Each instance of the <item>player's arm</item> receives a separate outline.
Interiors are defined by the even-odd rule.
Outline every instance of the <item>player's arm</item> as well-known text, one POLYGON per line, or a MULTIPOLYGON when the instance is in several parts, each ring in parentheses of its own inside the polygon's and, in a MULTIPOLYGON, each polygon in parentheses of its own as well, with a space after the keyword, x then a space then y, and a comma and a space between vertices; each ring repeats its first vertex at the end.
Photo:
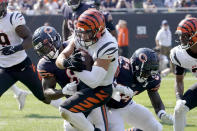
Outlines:
POLYGON ((76 76, 83 82, 87 85, 92 88, 95 88, 100 85, 100 84, 103 80, 105 75, 107 74, 108 68, 112 60, 110 59, 97 59, 94 63, 94 64, 91 71, 84 70, 81 72, 75 72, 76 76))
POLYGON ((60 90, 55 89, 56 87, 56 79, 53 77, 46 77, 42 79, 42 85, 44 89, 44 93, 45 97, 50 99, 51 100, 55 100, 60 98, 64 96, 66 96, 62 93, 62 89, 58 89, 60 90))
POLYGON ((83 82, 87 85, 92 88, 95 88, 100 85, 101 81, 102 82, 106 75, 108 71, 109 66, 112 61, 116 59, 118 59, 118 52, 117 46, 116 44, 112 42, 110 43, 108 42, 107 44, 103 45, 97 53, 97 59, 95 60, 91 71, 84 70, 81 72, 75 72, 76 76, 83 82))
POLYGON ((115 38, 117 38, 117 34, 113 21, 112 15, 108 13, 106 17, 105 15, 106 27, 115 38))
POLYGON ((16 27, 15 30, 19 37, 20 36, 23 40, 23 41, 21 45, 18 46, 22 46, 21 49, 21 50, 25 49, 25 50, 33 47, 32 44, 32 34, 29 28, 25 25, 20 25, 16 27))
POLYGON ((75 46, 74 41, 71 41, 68 45, 61 53, 58 57, 56 61, 56 66, 61 69, 65 69, 66 67, 66 65, 64 64, 68 64, 69 61, 68 60, 69 57, 74 51, 75 46))
POLYGON ((175 73, 174 71, 175 75, 175 92, 176 98, 177 100, 182 98, 184 91, 184 68, 181 67, 177 65, 175 65, 175 73))
POLYGON ((148 90, 147 93, 148 91, 148 95, 151 101, 151 102, 156 114, 159 114, 157 113, 161 110, 165 110, 165 107, 158 92, 159 91, 154 91, 148 90))
POLYGON ((70 35, 71 34, 68 27, 67 20, 63 20, 62 27, 62 31, 63 41, 66 41, 70 35))
POLYGON ((168 124, 173 124, 173 117, 170 115, 166 113, 164 104, 163 103, 159 94, 157 90, 155 91, 153 91, 149 90, 148 93, 150 99, 153 107, 155 111, 155 112, 160 120, 165 123, 168 124))

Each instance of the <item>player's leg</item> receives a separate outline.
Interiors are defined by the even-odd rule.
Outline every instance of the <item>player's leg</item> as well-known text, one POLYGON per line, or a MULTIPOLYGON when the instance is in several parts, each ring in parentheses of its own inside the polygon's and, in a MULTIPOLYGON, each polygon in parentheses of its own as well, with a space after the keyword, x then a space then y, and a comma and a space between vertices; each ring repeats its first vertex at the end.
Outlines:
POLYGON ((133 126, 142 130, 149 131, 162 131, 162 125, 156 120, 154 116, 148 109, 141 105, 131 101, 132 102, 120 111, 122 112, 120 112, 123 117, 124 121, 133 126))
POLYGON ((108 120, 107 113, 105 105, 104 105, 100 107, 98 107, 96 108, 91 111, 87 118, 91 123, 93 123, 95 127, 100 129, 102 131, 108 131, 108 120))
POLYGON ((111 85, 109 86, 102 87, 98 87, 95 89, 87 88, 83 89, 76 93, 65 101, 60 107, 60 110, 62 117, 73 125, 73 127, 77 128, 78 130, 87 131, 94 131, 95 129, 94 127, 86 118, 81 112, 87 112, 100 106, 104 105, 110 98, 112 93, 112 89, 111 85))
POLYGON ((197 107, 197 83, 193 85, 192 86, 192 87, 185 92, 183 96, 182 100, 177 100, 176 105, 174 111, 174 131, 184 131, 184 128, 186 124, 186 113, 190 110, 196 107, 197 107))
POLYGON ((5 92, 18 80, 15 79, 9 74, 8 73, 5 69, 0 68, 0 86, 1 84, 0 92, 0 96, 2 96, 4 92, 5 92))
POLYGON ((37 98, 47 104, 48 104, 51 102, 47 100, 44 96, 43 89, 41 83, 41 81, 39 79, 37 74, 33 71, 32 64, 29 58, 26 58, 25 60, 16 67, 19 71, 16 73, 13 72, 12 75, 13 76, 23 83, 25 85, 26 85, 36 98, 37 98))
POLYGON ((14 84, 10 89, 13 91, 14 95, 14 96, 17 100, 19 104, 19 110, 22 110, 24 108, 26 97, 28 94, 28 92, 23 90, 19 88, 14 84))
POLYGON ((120 110, 123 108, 116 109, 108 108, 107 115, 108 115, 108 119, 109 131, 124 131, 124 121, 120 113, 120 110))

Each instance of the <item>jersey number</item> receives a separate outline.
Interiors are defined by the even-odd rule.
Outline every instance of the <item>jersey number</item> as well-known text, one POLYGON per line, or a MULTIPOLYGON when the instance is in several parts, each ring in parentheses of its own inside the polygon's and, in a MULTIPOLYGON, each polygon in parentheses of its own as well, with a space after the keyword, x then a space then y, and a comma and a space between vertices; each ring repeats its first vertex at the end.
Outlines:
POLYGON ((10 42, 7 35, 4 33, 0 33, 0 45, 5 46, 10 45, 10 42))

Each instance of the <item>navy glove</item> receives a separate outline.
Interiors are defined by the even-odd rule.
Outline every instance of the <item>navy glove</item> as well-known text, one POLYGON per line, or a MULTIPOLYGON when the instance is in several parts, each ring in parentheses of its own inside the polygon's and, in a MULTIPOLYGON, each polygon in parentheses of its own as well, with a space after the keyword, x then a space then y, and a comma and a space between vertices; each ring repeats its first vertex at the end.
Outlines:
POLYGON ((73 71, 81 72, 81 71, 86 69, 86 67, 83 63, 82 57, 80 52, 78 53, 77 53, 73 55, 72 55, 67 59, 64 60, 63 65, 64 67, 73 71))
POLYGON ((22 50, 23 50, 23 46, 20 44, 21 45, 13 46, 7 46, 5 47, 0 50, 2 55, 10 55, 22 50))

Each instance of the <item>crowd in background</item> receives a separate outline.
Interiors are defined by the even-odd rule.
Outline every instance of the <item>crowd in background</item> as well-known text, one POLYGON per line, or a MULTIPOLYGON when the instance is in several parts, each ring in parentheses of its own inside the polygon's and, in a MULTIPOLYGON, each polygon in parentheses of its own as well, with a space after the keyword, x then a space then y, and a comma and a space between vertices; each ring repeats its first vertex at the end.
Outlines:
MULTIPOLYGON (((197 0, 100 0, 101 5, 103 8, 112 9, 128 8, 133 9, 144 9, 145 12, 157 12, 157 8, 164 8, 162 7, 171 8, 190 7, 197 7, 197 0)), ((50 14, 59 14, 61 11, 61 9, 66 1, 67 0, 10 0, 9 7, 10 10, 19 10, 24 13, 30 15, 50 14)), ((88 1, 95 1, 93 0, 85 0, 88 1)))

